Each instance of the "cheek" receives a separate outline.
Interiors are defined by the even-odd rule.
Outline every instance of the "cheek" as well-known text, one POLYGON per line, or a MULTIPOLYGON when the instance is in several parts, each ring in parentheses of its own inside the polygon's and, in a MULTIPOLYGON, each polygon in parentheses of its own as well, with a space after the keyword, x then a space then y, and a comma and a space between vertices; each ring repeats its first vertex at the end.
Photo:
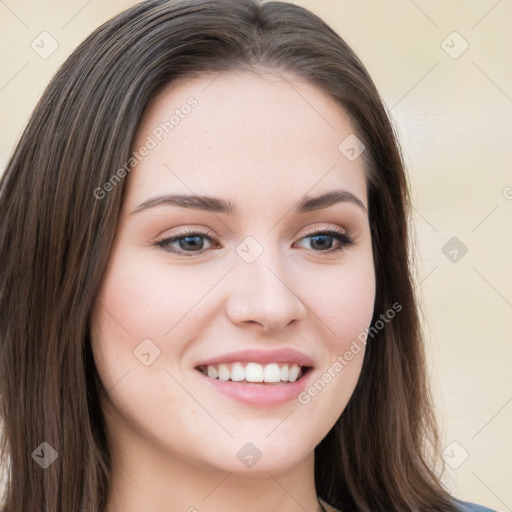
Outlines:
POLYGON ((314 288, 310 284, 303 288, 304 297, 308 297, 308 305, 313 311, 312 319, 317 322, 322 333, 323 350, 322 365, 317 370, 316 378, 311 381, 309 386, 298 397, 298 401, 304 408, 304 414, 310 418, 322 418, 318 441, 323 438, 339 418, 350 399, 359 378, 365 353, 364 335, 373 315, 375 296, 375 277, 371 254, 366 257, 351 260, 328 273, 323 270, 316 275, 314 288))
POLYGON ((136 358, 149 350, 151 360, 163 365, 173 361, 180 361, 190 339, 194 338, 201 328, 201 322, 198 316, 201 311, 199 302, 214 286, 218 278, 217 272, 197 272, 193 265, 171 266, 162 262, 148 262, 148 257, 141 257, 139 252, 125 249, 114 250, 93 310, 91 325, 93 351, 98 369, 106 385, 113 384, 126 370, 140 365, 136 358))
POLYGON ((201 290, 207 290, 208 284, 192 272, 183 271, 179 268, 172 271, 167 265, 160 263, 149 263, 126 252, 123 256, 113 258, 110 270, 106 273, 96 306, 98 327, 105 333, 110 332, 112 341, 130 339, 134 343, 146 338, 160 340, 188 313, 201 295, 201 290))
POLYGON ((125 252, 113 250, 111 260, 103 279, 102 285, 95 303, 91 319, 92 347, 97 368, 106 388, 112 387, 122 374, 133 367, 136 361, 134 352, 143 341, 148 339, 153 341, 158 349, 153 349, 152 357, 157 356, 159 348, 157 340, 160 336, 161 328, 155 320, 155 308, 162 302, 154 293, 147 271, 138 267, 135 261, 125 252))
MULTIPOLYGON (((172 361, 180 361, 187 345, 187 337, 182 329, 188 329, 191 325, 187 315, 193 304, 185 297, 187 293, 197 301, 197 294, 189 292, 180 270, 173 272, 172 277, 164 279, 165 274, 170 275, 169 267, 163 268, 158 264, 149 265, 128 250, 113 254, 91 316, 91 342, 96 367, 109 398, 107 405, 112 403, 116 411, 136 428, 147 428, 141 418, 154 418, 163 425, 169 425, 173 421, 171 412, 177 410, 186 418, 194 413, 189 397, 162 368, 170 368, 172 361), (162 403, 173 404, 169 409, 162 407, 162 403)), ((184 436, 177 425, 176 436, 184 436)))
POLYGON ((371 262, 361 263, 342 267, 323 278, 323 285, 316 280, 316 286, 309 293, 311 300, 311 306, 322 320, 324 324, 326 336, 326 343, 331 352, 344 351, 369 325, 373 316, 376 288, 374 270, 371 262))

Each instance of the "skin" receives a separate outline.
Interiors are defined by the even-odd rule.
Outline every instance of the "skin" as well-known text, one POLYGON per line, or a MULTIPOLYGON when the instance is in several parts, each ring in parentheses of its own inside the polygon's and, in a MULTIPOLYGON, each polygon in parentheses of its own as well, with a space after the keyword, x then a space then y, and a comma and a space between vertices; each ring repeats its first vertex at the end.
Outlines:
POLYGON ((295 399, 277 406, 259 407, 241 404, 207 386, 194 368, 200 360, 248 348, 268 350, 289 347, 305 353, 314 359, 313 383, 327 371, 371 322, 375 296, 375 281, 368 214, 354 203, 346 202, 308 213, 294 213, 291 208, 306 195, 313 197, 338 188, 350 191, 368 208, 363 157, 350 162, 337 147, 354 130, 345 111, 316 87, 304 81, 266 73, 226 72, 181 79, 167 86, 148 106, 138 130, 134 150, 143 146, 155 128, 193 95, 198 103, 130 173, 114 246, 91 319, 93 356, 104 388, 102 403, 113 460, 112 485, 106 512, 170 511, 321 511, 314 484, 314 449, 334 425, 347 404, 360 374, 364 348, 306 405, 295 399), (200 194, 221 198, 232 203, 239 211, 233 215, 162 205, 131 214, 146 199, 164 193, 200 194), (201 237, 197 242, 202 255, 174 241, 170 249, 189 251, 193 256, 175 255, 154 244, 157 240, 193 228, 219 236, 219 245, 201 237), (333 227, 348 233, 355 243, 331 254, 327 252, 341 244, 333 237, 320 249, 314 236, 301 240, 309 230, 320 231, 333 227), (236 253, 237 246, 248 236, 255 238, 263 252, 250 265, 236 253), (147 367, 133 353, 143 339, 151 339, 161 354, 147 367), (236 453, 249 441, 263 454, 251 469, 242 464, 236 453))

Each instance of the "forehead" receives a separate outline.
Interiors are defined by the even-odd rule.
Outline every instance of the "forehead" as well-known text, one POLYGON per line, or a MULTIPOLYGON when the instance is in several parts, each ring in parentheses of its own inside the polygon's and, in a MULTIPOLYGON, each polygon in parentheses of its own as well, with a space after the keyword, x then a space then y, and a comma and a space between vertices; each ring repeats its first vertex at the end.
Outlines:
POLYGON ((308 82, 282 76, 241 72, 224 72, 179 79, 163 89, 148 106, 138 129, 133 151, 137 151, 146 146, 151 148, 130 173, 127 200, 133 207, 135 202, 155 193, 170 192, 222 195, 238 202, 249 204, 259 198, 282 200, 284 195, 299 198, 310 191, 315 195, 334 188, 344 188, 357 195, 367 207, 363 157, 350 162, 339 150, 340 143, 355 131, 348 116, 343 108, 320 89, 308 82))

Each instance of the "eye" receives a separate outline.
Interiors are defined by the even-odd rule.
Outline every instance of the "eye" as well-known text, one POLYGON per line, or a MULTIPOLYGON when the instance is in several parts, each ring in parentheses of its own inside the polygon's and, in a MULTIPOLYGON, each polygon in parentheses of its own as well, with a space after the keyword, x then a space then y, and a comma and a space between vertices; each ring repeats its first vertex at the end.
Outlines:
MULTIPOLYGON (((213 242, 219 249, 220 241, 216 235, 196 230, 188 230, 169 237, 167 237, 156 242, 154 244, 167 252, 180 255, 191 256, 203 254, 206 250, 204 247, 204 238, 210 243, 213 242), (177 243, 178 247, 172 247, 177 243)), ((321 230, 313 230, 309 232, 298 241, 302 242, 308 239, 312 239, 312 246, 318 248, 313 250, 314 252, 327 253, 333 253, 342 250, 346 247, 354 244, 354 240, 342 231, 332 228, 321 230), (339 245, 333 249, 332 247, 333 239, 338 241, 339 245)))
POLYGON ((312 246, 323 249, 327 248, 327 250, 318 250, 314 249, 314 252, 328 253, 330 254, 344 249, 349 246, 354 245, 354 240, 342 231, 332 228, 331 228, 318 231, 312 230, 302 237, 300 242, 311 238, 312 246), (333 249, 332 246, 333 239, 338 240, 339 245, 333 249))
POLYGON ((155 245, 168 252, 180 255, 191 256, 204 253, 206 249, 203 249, 204 243, 201 239, 204 238, 210 242, 214 242, 218 245, 220 240, 215 235, 195 230, 188 230, 169 237, 165 238, 156 242, 155 245), (177 241, 179 249, 171 248, 177 241), (191 252, 184 252, 186 251, 193 251, 191 252))

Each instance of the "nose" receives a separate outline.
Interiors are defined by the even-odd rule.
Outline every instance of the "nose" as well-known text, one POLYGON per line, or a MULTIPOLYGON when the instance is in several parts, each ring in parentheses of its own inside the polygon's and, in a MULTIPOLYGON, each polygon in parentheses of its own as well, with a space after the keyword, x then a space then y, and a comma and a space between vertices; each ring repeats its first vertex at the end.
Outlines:
POLYGON ((305 305, 297 294, 297 280, 291 277, 288 269, 281 258, 274 251, 271 255, 269 250, 265 250, 255 261, 249 263, 238 257, 231 275, 231 286, 230 295, 227 304, 227 315, 232 322, 241 327, 249 326, 267 333, 281 330, 289 325, 296 324, 305 318, 306 312, 305 305))

